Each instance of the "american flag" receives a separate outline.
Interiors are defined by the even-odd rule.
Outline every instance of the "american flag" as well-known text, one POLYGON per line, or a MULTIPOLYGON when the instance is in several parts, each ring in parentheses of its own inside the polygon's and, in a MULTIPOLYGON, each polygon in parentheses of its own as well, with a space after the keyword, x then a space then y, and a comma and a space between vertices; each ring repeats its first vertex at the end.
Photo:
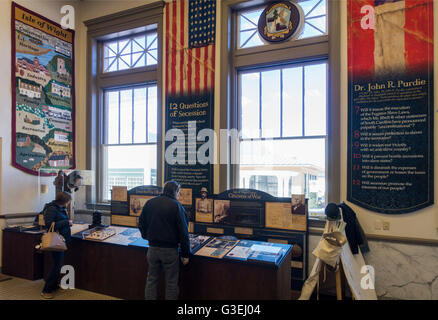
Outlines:
POLYGON ((216 0, 179 0, 166 3, 165 10, 165 30, 166 68, 166 82, 165 86, 166 94, 171 96, 182 95, 203 95, 210 91, 214 88, 215 44, 216 8, 216 0))
POLYGON ((349 72, 356 78, 366 78, 383 75, 412 73, 423 72, 431 69, 433 61, 433 0, 349 0, 349 9, 348 9, 350 28, 348 36, 349 50, 349 72), (372 6, 374 10, 374 29, 362 29, 361 22, 365 14, 360 11, 365 6, 372 6))

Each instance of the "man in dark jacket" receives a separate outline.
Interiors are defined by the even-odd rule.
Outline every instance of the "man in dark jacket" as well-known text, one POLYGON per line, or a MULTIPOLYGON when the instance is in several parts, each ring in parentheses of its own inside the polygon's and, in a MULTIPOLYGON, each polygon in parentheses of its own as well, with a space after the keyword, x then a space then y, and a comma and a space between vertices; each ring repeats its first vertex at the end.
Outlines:
POLYGON ((185 266, 189 260, 190 248, 187 223, 185 210, 181 204, 177 199, 180 189, 180 185, 174 181, 170 181, 165 184, 162 195, 148 201, 144 206, 141 214, 139 218, 139 228, 143 238, 149 240, 149 246, 147 254, 148 268, 148 273, 145 291, 145 300, 156 300, 157 296, 157 288, 161 270, 164 269, 166 284, 165 300, 174 300, 178 299, 179 289, 178 285, 179 263, 178 245, 180 245, 181 251, 181 261, 185 266))
MULTIPOLYGON (((46 228, 49 229, 52 223, 54 223, 54 231, 59 233, 65 239, 67 246, 71 239, 71 233, 70 226, 72 225, 72 221, 68 217, 66 209, 71 201, 71 194, 64 192, 60 192, 56 194, 56 199, 50 203, 46 204, 43 211, 44 219, 46 228)), ((45 281, 45 285, 41 294, 43 298, 48 299, 53 298, 53 292, 58 289, 58 282, 61 268, 62 268, 64 260, 64 252, 59 252, 51 251, 52 261, 52 265, 45 281)))

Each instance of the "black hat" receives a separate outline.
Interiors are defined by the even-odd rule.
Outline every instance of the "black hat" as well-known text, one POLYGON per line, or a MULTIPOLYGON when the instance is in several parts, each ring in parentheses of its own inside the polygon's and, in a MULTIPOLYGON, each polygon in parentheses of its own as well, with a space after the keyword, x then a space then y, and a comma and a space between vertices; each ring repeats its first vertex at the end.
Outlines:
POLYGON ((340 219, 340 211, 338 205, 335 203, 330 203, 326 206, 325 211, 325 213, 327 217, 327 219, 331 221, 338 220, 340 219))

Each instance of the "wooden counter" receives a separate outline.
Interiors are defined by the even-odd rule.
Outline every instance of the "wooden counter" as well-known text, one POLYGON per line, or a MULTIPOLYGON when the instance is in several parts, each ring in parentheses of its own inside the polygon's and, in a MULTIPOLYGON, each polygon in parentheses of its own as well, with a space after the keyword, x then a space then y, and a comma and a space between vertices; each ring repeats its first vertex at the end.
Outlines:
POLYGON ((35 234, 22 232, 17 228, 12 229, 3 229, 2 250, 2 273, 4 274, 31 280, 37 280, 42 278, 43 274, 43 254, 35 249, 35 246, 39 244, 41 239, 41 234, 35 234))
MULTIPOLYGON (((277 266, 224 259, 209 258, 201 256, 191 256, 189 264, 185 266, 180 265, 180 299, 189 300, 214 300, 218 299, 225 300, 234 299, 251 300, 290 299, 290 248, 277 266)), ((69 249, 66 253, 64 264, 73 266, 75 271, 75 288, 82 289, 124 299, 135 300, 143 300, 148 268, 146 258, 147 248, 144 247, 84 240, 79 237, 73 237, 69 249)), ((20 271, 18 266, 27 264, 16 258, 20 256, 34 259, 35 255, 40 255, 33 249, 35 241, 39 242, 40 235, 13 232, 5 230, 3 246, 10 248, 20 248, 16 250, 3 250, 3 265, 7 267, 4 273, 14 276, 28 278, 28 273, 20 271)), ((44 268, 44 275, 49 271, 51 257, 49 253, 44 253, 44 262, 37 259, 34 265, 34 275, 42 276, 41 272, 35 272, 44 268)), ((164 282, 162 278, 159 290, 159 296, 163 297, 164 282)))

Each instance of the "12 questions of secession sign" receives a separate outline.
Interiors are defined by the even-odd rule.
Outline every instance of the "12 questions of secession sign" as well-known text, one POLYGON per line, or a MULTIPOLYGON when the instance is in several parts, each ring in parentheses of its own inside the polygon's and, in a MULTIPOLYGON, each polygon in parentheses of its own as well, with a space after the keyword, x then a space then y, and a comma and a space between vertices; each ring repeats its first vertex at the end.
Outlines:
POLYGON ((71 169, 75 167, 74 146, 74 110, 75 106, 74 91, 74 31, 63 29, 60 25, 12 2, 12 70, 12 164, 19 169, 32 174, 38 174, 39 169, 71 169))
POLYGON ((433 204, 433 26, 433 0, 348 0, 348 91, 348 201, 367 209, 377 212, 391 214, 409 213, 433 204))

